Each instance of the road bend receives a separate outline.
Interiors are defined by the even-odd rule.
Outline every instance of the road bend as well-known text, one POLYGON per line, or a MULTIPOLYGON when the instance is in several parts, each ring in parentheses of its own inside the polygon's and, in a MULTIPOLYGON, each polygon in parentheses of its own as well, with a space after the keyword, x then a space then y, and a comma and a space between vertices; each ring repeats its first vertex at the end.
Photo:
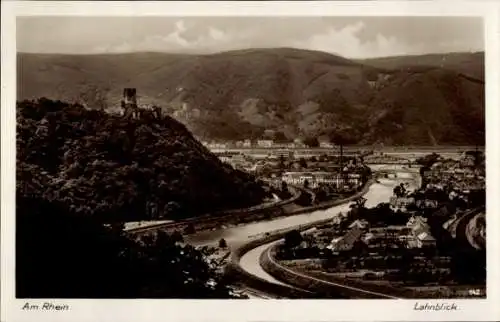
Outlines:
MULTIPOLYGON (((185 241, 195 246, 217 246, 218 241, 223 237, 231 248, 260 237, 264 237, 267 233, 271 233, 275 231, 287 229, 302 225, 335 217, 341 212, 345 212, 349 211, 349 203, 347 203, 323 210, 319 210, 307 213, 284 217, 277 218, 273 220, 244 224, 237 226, 218 229, 210 231, 202 231, 198 233, 186 236, 185 241)), ((415 175, 403 169, 403 173, 398 173, 397 178, 382 179, 380 183, 375 183, 371 185, 365 195, 367 207, 373 207, 377 205, 381 202, 388 202, 393 193, 393 188, 402 182, 416 182, 413 180, 415 175)), ((265 272, 260 265, 259 260, 260 255, 274 243, 269 243, 250 250, 242 256, 240 263, 241 267, 250 274, 276 284, 284 284, 265 272)))
MULTIPOLYGON (((270 243, 262 245, 251 250, 244 254, 240 261, 240 266, 247 272, 255 276, 266 280, 272 283, 284 285, 291 287, 293 287, 278 280, 263 270, 263 269, 260 265, 260 256, 275 243, 280 242, 281 241, 275 241, 270 243)), ((367 207, 373 207, 382 202, 387 202, 393 193, 393 188, 401 182, 412 178, 412 176, 408 174, 402 174, 393 180, 387 179, 383 180, 383 183, 374 183, 369 189, 365 197, 367 199, 366 204, 367 207)), ((281 222, 281 229, 288 228, 292 228, 293 226, 305 224, 329 218, 333 218, 339 214, 339 212, 345 212, 349 210, 349 204, 344 204, 324 210, 316 211, 307 215, 293 216, 298 218, 293 221, 293 225, 285 225, 289 223, 281 222)), ((382 297, 388 297, 385 293, 382 297)))

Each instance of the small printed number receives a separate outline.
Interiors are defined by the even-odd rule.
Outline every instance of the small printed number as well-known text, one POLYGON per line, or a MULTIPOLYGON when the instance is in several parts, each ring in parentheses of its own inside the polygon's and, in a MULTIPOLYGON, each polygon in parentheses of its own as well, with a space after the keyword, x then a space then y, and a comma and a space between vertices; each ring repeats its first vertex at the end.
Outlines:
POLYGON ((479 289, 469 289, 469 295, 478 296, 482 295, 481 294, 481 290, 479 289))

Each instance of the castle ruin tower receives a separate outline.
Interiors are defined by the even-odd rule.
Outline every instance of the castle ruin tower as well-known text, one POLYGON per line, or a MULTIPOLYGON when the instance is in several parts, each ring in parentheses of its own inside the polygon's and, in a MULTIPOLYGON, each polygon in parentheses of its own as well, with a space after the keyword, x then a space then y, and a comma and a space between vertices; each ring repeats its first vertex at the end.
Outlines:
POLYGON ((137 103, 136 88, 124 88, 122 102, 121 100, 121 105, 122 107, 125 111, 125 116, 129 117, 135 112, 137 112, 137 103))

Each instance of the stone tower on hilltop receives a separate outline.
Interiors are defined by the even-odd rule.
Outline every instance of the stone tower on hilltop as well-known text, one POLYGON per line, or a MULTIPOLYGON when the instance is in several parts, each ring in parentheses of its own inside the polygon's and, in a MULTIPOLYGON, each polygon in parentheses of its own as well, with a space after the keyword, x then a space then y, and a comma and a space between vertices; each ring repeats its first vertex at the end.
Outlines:
POLYGON ((123 93, 123 97, 121 102, 121 106, 124 111, 124 116, 126 117, 130 117, 137 113, 138 109, 137 103, 136 88, 124 88, 123 93))

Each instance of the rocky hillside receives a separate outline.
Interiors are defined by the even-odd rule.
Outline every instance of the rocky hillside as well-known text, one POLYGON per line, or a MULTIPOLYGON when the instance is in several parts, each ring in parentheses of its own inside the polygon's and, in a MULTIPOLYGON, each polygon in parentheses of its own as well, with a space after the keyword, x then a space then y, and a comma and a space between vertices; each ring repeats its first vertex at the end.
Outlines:
MULTIPOLYGON (((209 139, 236 139, 270 137, 281 139, 300 137, 325 136, 332 138, 347 137, 350 143, 367 144, 371 143, 429 145, 459 144, 463 145, 484 144, 484 83, 477 73, 464 73, 465 60, 452 59, 455 63, 445 66, 420 62, 437 60, 414 57, 392 61, 354 61, 321 52, 282 48, 233 51, 210 55, 181 55, 154 53, 140 53, 113 55, 89 55, 85 56, 18 54, 18 98, 28 99, 44 96, 51 98, 82 102, 90 107, 112 109, 119 104, 122 87, 137 87, 141 104, 157 104, 166 109, 198 136, 209 139)), ((484 65, 479 54, 471 55, 469 61, 477 61, 477 66, 484 65)))
MULTIPOLYGON (((159 118, 146 114, 142 118, 128 120, 99 110, 86 110, 81 106, 43 99, 36 101, 24 101, 17 104, 17 189, 18 199, 29 198, 50 203, 52 207, 59 207, 63 212, 97 218, 102 222, 117 222, 154 219, 175 219, 189 217, 225 209, 248 207, 262 202, 266 194, 261 186, 256 183, 254 178, 223 163, 192 137, 191 133, 181 124, 169 117, 159 118)), ((19 207, 29 206, 18 202, 19 207)))

